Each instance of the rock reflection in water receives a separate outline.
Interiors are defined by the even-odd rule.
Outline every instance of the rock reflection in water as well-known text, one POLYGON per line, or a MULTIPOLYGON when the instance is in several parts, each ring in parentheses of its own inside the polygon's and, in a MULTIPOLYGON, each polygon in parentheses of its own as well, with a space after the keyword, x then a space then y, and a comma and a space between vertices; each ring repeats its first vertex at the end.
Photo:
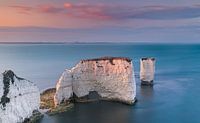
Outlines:
POLYGON ((148 100, 153 98, 154 93, 153 86, 141 86, 140 89, 140 98, 148 100))
POLYGON ((129 123, 132 114, 131 111, 133 106, 121 104, 122 103, 116 103, 104 101, 96 101, 98 102, 84 103, 79 103, 75 104, 75 106, 72 110, 62 114, 55 116, 52 117, 54 122, 55 123, 62 123, 66 122, 73 123, 113 123, 129 123))

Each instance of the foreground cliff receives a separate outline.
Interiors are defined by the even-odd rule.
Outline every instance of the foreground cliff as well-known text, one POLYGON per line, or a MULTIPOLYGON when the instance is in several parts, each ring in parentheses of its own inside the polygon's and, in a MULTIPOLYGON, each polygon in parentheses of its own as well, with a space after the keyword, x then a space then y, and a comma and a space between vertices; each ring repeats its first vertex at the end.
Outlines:
POLYGON ((0 75, 0 123, 15 123, 24 122, 24 121, 28 122, 30 117, 34 114, 38 114, 36 113, 39 108, 40 102, 40 95, 39 90, 33 83, 26 80, 22 78, 16 76, 13 72, 9 70, 10 71, 5 71, 4 73, 0 75))
POLYGON ((100 100, 109 100, 123 102, 128 104, 132 104, 135 102, 136 90, 136 86, 133 69, 132 62, 129 58, 115 57, 105 57, 103 58, 92 59, 84 60, 80 61, 77 65, 70 70, 65 70, 61 77, 60 78, 56 86, 56 93, 54 98, 54 102, 56 106, 60 104, 69 100, 72 96, 75 97, 80 98, 88 96, 91 92, 97 92, 100 97, 100 100))

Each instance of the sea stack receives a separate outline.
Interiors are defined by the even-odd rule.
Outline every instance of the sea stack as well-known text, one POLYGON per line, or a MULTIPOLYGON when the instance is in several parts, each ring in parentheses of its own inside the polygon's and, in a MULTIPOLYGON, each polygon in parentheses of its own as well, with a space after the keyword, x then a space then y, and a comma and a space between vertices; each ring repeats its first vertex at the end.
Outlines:
POLYGON ((39 108, 40 102, 40 93, 38 88, 31 82, 23 78, 16 76, 14 72, 10 70, 6 70, 3 74, 0 74, 0 123, 20 123, 25 121, 29 121, 33 114, 37 114, 39 108))
POLYGON ((140 76, 141 84, 144 85, 153 85, 154 76, 155 70, 155 58, 141 58, 140 61, 140 76))
POLYGON ((70 98, 74 97, 81 98, 87 96, 91 93, 96 92, 101 97, 98 99, 103 100, 117 101, 122 102, 128 104, 132 104, 135 102, 136 92, 136 85, 134 76, 133 67, 131 59, 122 57, 103 57, 101 58, 91 59, 81 60, 76 66, 69 70, 65 70, 61 77, 60 78, 56 86, 56 93, 54 98, 54 102, 56 106, 66 101, 70 100, 70 98))

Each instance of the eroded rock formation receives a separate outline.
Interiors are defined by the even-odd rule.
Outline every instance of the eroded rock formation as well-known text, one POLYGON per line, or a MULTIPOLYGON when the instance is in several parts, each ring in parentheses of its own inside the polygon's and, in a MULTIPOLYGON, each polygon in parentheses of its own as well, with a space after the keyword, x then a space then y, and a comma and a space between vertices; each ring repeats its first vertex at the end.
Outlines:
POLYGON ((135 101, 136 92, 136 88, 132 62, 129 58, 115 57, 106 57, 102 58, 84 60, 80 61, 76 66, 69 70, 65 70, 59 80, 56 86, 56 93, 54 99, 55 105, 58 105, 68 100, 73 96, 75 96, 79 98, 89 95, 89 93, 94 91, 98 93, 102 99, 117 101, 123 102, 129 104, 133 104, 135 101))
POLYGON ((28 81, 25 79, 18 77, 10 70, 6 71, 0 75, 0 123, 15 123, 22 122, 26 119, 32 116, 32 113, 39 109, 40 101, 40 95, 39 90, 33 83, 28 81))
POLYGON ((155 70, 155 58, 143 58, 141 59, 140 60, 140 76, 141 84, 144 85, 153 85, 154 76, 155 70))

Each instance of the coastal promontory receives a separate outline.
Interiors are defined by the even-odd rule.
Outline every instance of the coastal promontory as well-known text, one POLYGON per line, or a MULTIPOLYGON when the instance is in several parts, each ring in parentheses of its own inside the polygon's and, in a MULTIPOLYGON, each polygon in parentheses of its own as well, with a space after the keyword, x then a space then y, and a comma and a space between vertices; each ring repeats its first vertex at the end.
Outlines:
POLYGON ((78 100, 78 99, 87 98, 90 94, 94 92, 99 96, 98 99, 101 100, 106 100, 122 102, 128 104, 132 104, 135 102, 136 92, 136 85, 135 81, 133 68, 132 61, 131 59, 123 57, 104 57, 100 58, 90 59, 81 60, 76 66, 71 69, 66 69, 61 76, 56 86, 56 93, 54 99, 55 106, 57 106, 65 102, 75 98, 78 100))
POLYGON ((40 93, 38 88, 31 82, 23 78, 17 76, 13 71, 9 70, 8 70, 1 74, 0 75, 0 123, 17 123, 28 122, 33 115, 37 115, 39 113, 38 111, 40 104, 40 93))

